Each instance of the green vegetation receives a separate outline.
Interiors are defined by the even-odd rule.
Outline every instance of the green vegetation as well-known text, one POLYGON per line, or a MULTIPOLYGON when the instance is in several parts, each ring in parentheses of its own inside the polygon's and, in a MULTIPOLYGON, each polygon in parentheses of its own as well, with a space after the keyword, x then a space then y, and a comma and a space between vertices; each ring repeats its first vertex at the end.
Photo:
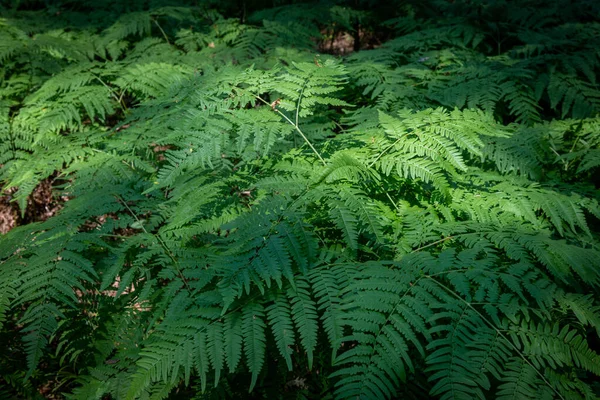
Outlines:
POLYGON ((90 1, 12 1, 0 13, 0 181, 5 191, 2 199, 19 210, 20 225, 0 237, 0 398, 135 399, 388 399, 592 399, 600 396, 600 174, 600 2, 557 0, 476 0, 339 1, 314 3, 243 1, 90 1), (48 218, 28 218, 36 188, 45 182, 61 210, 48 218))

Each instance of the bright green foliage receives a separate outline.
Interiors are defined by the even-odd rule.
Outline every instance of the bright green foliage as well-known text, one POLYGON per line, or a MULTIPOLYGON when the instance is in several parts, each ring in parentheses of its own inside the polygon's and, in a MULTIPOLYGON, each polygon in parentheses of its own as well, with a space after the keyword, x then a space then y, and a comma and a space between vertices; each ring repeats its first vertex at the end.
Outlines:
POLYGON ((24 214, 36 185, 51 176, 55 195, 63 197, 63 210, 45 221, 25 224, 0 237, 0 398, 36 398, 43 386, 68 399, 257 398, 382 399, 391 398, 484 399, 591 399, 600 397, 600 195, 598 191, 600 167, 600 9, 597 1, 528 0, 516 7, 505 1, 392 1, 378 7, 371 1, 301 3, 273 2, 138 2, 99 1, 91 7, 64 1, 39 10, 40 2, 13 1, 0 11, 0 180, 24 214), (332 44, 340 31, 367 43, 370 32, 383 43, 343 57, 317 53, 317 44, 332 44))

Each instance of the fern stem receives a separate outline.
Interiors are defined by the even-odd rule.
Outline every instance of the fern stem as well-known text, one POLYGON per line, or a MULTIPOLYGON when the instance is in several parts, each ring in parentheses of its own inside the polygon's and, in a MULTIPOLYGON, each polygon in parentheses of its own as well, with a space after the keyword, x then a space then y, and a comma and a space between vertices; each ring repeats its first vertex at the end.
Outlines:
MULTIPOLYGON (((280 114, 287 122, 293 126, 303 139, 309 146, 323 164, 325 167, 327 164, 320 154, 312 144, 308 138, 306 137, 297 124, 292 121, 289 117, 282 112, 276 108, 274 108, 274 111, 280 114)), ((270 103, 263 99, 259 96, 249 93, 254 97, 266 105, 270 106, 270 103)))
POLYGON ((416 249, 411 252, 411 253, 415 253, 424 249, 430 247, 448 240, 453 239, 456 237, 454 236, 448 236, 448 237, 441 239, 423 246, 416 249))
POLYGON ((10 143, 10 150, 12 154, 12 158, 16 160, 16 155, 17 147, 15 143, 14 131, 13 127, 14 115, 9 117, 8 128, 8 135, 10 143))
POLYGON ((399 212, 401 211, 398 207, 397 205, 391 197, 388 192, 385 192, 385 193, 387 197, 390 201, 398 213, 399 212))
POLYGON ((295 125, 298 126, 299 120, 299 113, 302 97, 307 84, 312 76, 312 73, 305 81, 300 92, 297 102, 296 110, 295 115, 295 125))
MULTIPOLYGON (((569 152, 570 153, 572 153, 574 150, 580 138, 581 137, 577 137, 572 146, 569 152)), ((571 159, 571 161, 566 161, 565 167, 565 171, 568 171, 569 164, 570 164, 575 161, 575 159, 571 159)))
POLYGON ((278 112, 286 119, 291 123, 304 140, 309 146, 317 156, 324 166, 328 165, 316 149, 309 140, 300 129, 298 126, 293 124, 291 120, 281 112, 279 110, 275 110, 278 112))
POLYGON ((562 156, 555 150, 553 146, 550 146, 550 150, 561 160, 564 166, 565 171, 569 170, 568 169, 568 164, 563 158, 562 160, 562 156))
POLYGON ((125 240, 129 238, 129 236, 119 235, 111 234, 99 233, 98 236, 107 237, 118 239, 123 239, 125 240))
MULTIPOLYGON (((298 98, 297 103, 295 115, 295 124, 293 124, 295 128, 300 134, 307 143, 312 149, 324 165, 326 166, 326 162, 324 160, 311 143, 308 139, 299 128, 299 112, 303 93, 309 81, 312 77, 312 73, 305 81, 298 98)), ((285 117, 291 124, 293 122, 288 118, 283 113, 276 109, 279 113, 285 117)))
POLYGON ((162 28, 158 22, 155 18, 152 18, 153 23, 156 25, 162 34, 167 43, 167 44, 171 45, 170 41, 169 41, 168 37, 165 32, 162 28))
POLYGON ((148 232, 145 228, 142 223, 137 216, 131 209, 123 199, 117 194, 113 194, 121 204, 123 204, 139 225, 144 233, 155 237, 163 249, 172 261, 175 268, 184 285, 189 292, 192 293, 192 291, 188 284, 179 267, 179 263, 166 244, 158 234, 153 234, 148 232))
POLYGON ((122 98, 118 96, 117 95, 113 89, 107 84, 98 76, 93 73, 91 74, 94 75, 95 79, 97 80, 109 90, 111 94, 117 102, 123 113, 127 113, 123 103, 121 102, 122 98))
POLYGON ((123 109, 127 110, 127 108, 124 103, 123 100, 123 98, 126 92, 126 89, 127 85, 125 85, 122 90, 120 96, 119 95, 118 101, 122 108, 125 108, 123 109))
POLYGON ((400 137, 393 143, 385 149, 377 156, 375 160, 368 165, 368 168, 371 168, 383 155, 397 144, 402 138, 403 137, 400 137))
POLYGON ((334 120, 335 119, 330 119, 340 130, 340 132, 345 133, 346 133, 346 131, 341 124, 334 120))
POLYGON ((443 289, 463 303, 474 312, 493 330, 507 342, 525 363, 529 365, 544 382, 547 386, 551 388, 559 398, 565 400, 561 393, 553 386, 550 383, 542 373, 531 363, 514 343, 499 329, 486 317, 480 312, 469 302, 465 300, 457 293, 453 290, 432 277, 431 275, 426 275, 422 277, 431 280, 443 289))

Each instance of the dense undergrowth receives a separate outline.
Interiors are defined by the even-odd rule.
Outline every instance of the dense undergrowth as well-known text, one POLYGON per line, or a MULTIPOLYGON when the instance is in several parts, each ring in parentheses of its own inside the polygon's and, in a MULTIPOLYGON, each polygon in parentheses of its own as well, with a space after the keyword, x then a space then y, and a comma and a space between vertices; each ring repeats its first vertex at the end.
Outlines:
POLYGON ((438 398, 443 399, 591 399, 600 396, 599 219, 600 111, 600 2, 486 0, 292 3, 286 2, 238 2, 98 1, 88 4, 66 1, 5 1, 0 16, 0 181, 22 224, 0 238, 0 398, 143 399, 303 398, 320 399, 438 398), (46 185, 59 212, 42 222, 26 217, 39 184, 46 185))

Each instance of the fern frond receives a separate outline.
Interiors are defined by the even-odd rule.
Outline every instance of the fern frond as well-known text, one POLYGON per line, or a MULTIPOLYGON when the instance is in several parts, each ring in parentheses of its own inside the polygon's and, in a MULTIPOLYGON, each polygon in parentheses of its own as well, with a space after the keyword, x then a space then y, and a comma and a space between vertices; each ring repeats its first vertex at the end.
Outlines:
POLYGON ((318 327, 316 305, 310 295, 308 280, 298 278, 294 282, 294 287, 289 289, 287 294, 291 304, 292 317, 300 337, 301 344, 307 355, 308 361, 308 368, 312 370, 313 362, 313 353, 317 344, 317 333, 318 327))
POLYGON ((572 311, 575 316, 580 323, 586 326, 590 325, 592 327, 598 332, 600 329, 600 307, 596 305, 591 295, 582 295, 571 293, 561 295, 557 300, 562 309, 572 311))
POLYGON ((252 391, 256 383, 264 362, 265 351, 266 347, 264 331, 265 327, 263 307, 258 304, 245 306, 243 314, 242 329, 244 337, 244 352, 249 369, 252 375, 249 391, 252 391))
POLYGON ((600 374, 600 356, 590 349, 585 341, 575 330, 571 330, 567 327, 561 327, 557 324, 550 326, 549 324, 534 326, 524 323, 519 327, 515 327, 512 331, 513 337, 515 342, 519 341, 524 353, 528 355, 534 365, 546 363, 551 366, 573 365, 596 375, 600 374))
POLYGON ((551 398, 552 394, 547 390, 543 390, 544 387, 540 379, 536 376, 536 372, 534 368, 524 360, 514 356, 506 365, 506 372, 499 386, 496 394, 498 399, 505 400, 519 398, 540 398, 540 391, 545 395, 541 398, 551 398))
POLYGON ((342 338, 342 342, 357 343, 336 357, 335 364, 339 368, 331 377, 339 377, 336 387, 336 398, 350 398, 361 397, 380 398, 391 397, 399 383, 405 380, 408 373, 415 369, 411 357, 411 348, 422 354, 424 350, 420 342, 419 335, 428 335, 425 329, 425 320, 431 315, 425 306, 414 299, 411 287, 416 277, 410 274, 376 265, 365 265, 348 289, 349 296, 344 301, 343 308, 349 312, 343 323, 350 328, 352 333, 342 338), (362 276, 369 276, 368 280, 359 279, 362 276))
POLYGON ((124 91, 136 93, 140 93, 145 96, 157 97, 163 94, 170 86, 183 80, 187 72, 184 68, 170 64, 150 62, 142 64, 134 64, 123 70, 119 77, 113 82, 124 91))
POLYGON ((345 68, 341 65, 336 63, 329 59, 318 65, 314 63, 292 63, 293 67, 288 68, 286 73, 282 74, 279 78, 281 83, 272 88, 282 94, 280 107, 287 111, 295 113, 296 123, 299 117, 305 117, 313 114, 316 105, 350 106, 349 104, 330 95, 340 90, 347 80, 345 68))
POLYGON ((273 304, 267 308, 267 314, 279 352, 286 362, 288 370, 293 370, 291 356, 295 342, 295 333, 293 327, 290 303, 286 297, 278 293, 274 299, 273 304))
POLYGON ((595 114, 599 108, 600 104, 600 94, 596 86, 585 82, 575 78, 557 73, 550 75, 547 91, 551 102, 551 107, 556 108, 561 104, 561 114, 563 118, 570 113, 576 118, 584 118, 595 114))
POLYGON ((528 0, 518 7, 506 7, 502 0, 475 2, 433 0, 368 7, 368 3, 344 0, 307 4, 245 2, 242 10, 229 0, 171 7, 168 0, 124 2, 100 0, 92 4, 26 1, 0 12, 0 184, 7 192, 0 200, 0 224, 10 223, 20 207, 19 226, 0 238, 0 382, 0 398, 30 398, 50 388, 58 398, 233 398, 258 397, 365 399, 418 398, 594 398, 600 362, 595 346, 600 328, 600 309, 596 299, 600 281, 598 168, 600 143, 598 59, 600 6, 593 1, 528 0))
POLYGON ((440 333, 442 337, 431 342, 428 346, 430 353, 427 359, 428 367, 427 371, 432 373, 428 379, 435 382, 430 392, 431 395, 439 395, 440 399, 455 398, 485 398, 483 391, 490 389, 490 383, 485 373, 490 369, 498 375, 498 370, 501 366, 501 361, 509 352, 506 345, 502 346, 502 339, 493 334, 477 314, 467 308, 466 304, 455 304, 451 307, 438 311, 434 317, 438 322, 434 332, 440 333), (441 322, 448 319, 449 323, 441 322))

